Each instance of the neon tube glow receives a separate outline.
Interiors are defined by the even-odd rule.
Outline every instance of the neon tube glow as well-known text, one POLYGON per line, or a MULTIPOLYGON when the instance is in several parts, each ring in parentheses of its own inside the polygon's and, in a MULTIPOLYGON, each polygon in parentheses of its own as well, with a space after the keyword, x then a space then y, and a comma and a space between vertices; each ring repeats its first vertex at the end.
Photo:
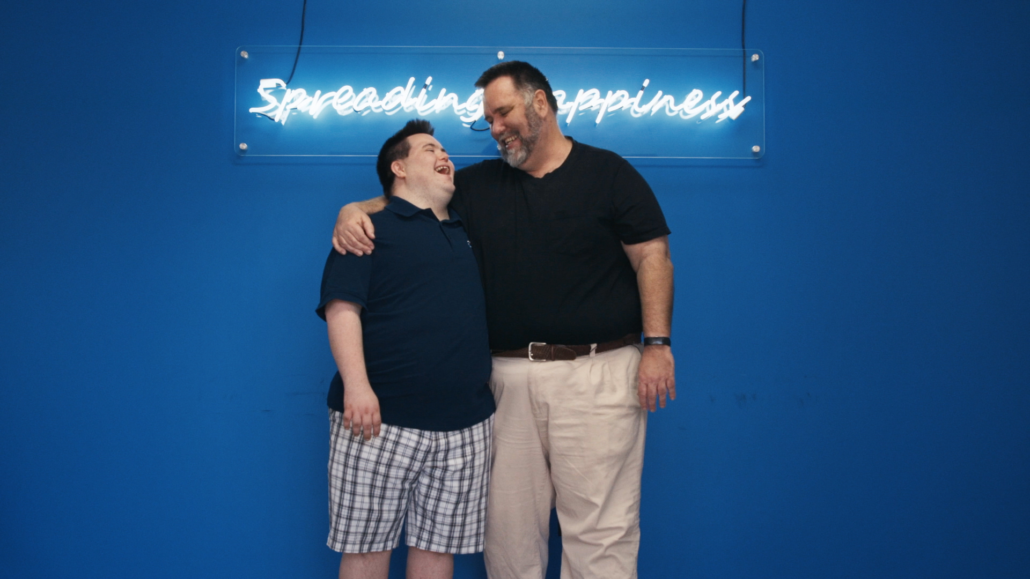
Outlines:
MULTIPOLYGON (((416 96, 415 77, 410 77, 405 86, 396 86, 385 93, 381 99, 375 87, 367 87, 358 92, 348 84, 324 94, 320 89, 310 96, 304 88, 290 89, 280 78, 261 79, 257 91, 266 105, 247 109, 284 125, 293 111, 306 113, 316 120, 326 108, 332 108, 339 116, 377 114, 393 115, 403 110, 409 113, 414 111, 423 116, 449 110, 468 126, 483 116, 483 90, 478 88, 463 102, 457 94, 441 88, 435 98, 431 98, 432 77, 428 77, 416 96)), ((746 97, 735 103, 740 91, 734 91, 720 101, 723 91, 715 91, 707 100, 701 90, 693 89, 678 104, 675 96, 657 91, 646 104, 641 104, 650 81, 646 78, 633 98, 627 90, 606 91, 605 97, 597 88, 579 89, 573 99, 567 100, 569 92, 555 89, 554 94, 559 106, 558 117, 564 117, 566 125, 570 125, 579 113, 596 111, 595 125, 599 125, 607 115, 627 110, 632 118, 654 115, 661 111, 667 116, 685 119, 698 118, 698 123, 716 116, 716 123, 739 118, 751 97, 746 97)))

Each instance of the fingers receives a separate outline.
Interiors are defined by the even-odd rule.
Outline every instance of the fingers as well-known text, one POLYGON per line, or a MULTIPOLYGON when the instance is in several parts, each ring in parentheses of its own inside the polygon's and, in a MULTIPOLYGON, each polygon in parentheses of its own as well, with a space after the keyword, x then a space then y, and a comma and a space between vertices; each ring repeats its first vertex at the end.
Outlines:
POLYGON ((371 440, 372 436, 379 437, 382 423, 380 413, 376 411, 362 414, 358 413, 353 413, 353 419, 350 409, 344 412, 344 428, 350 430, 353 436, 362 436, 366 441, 371 440))
POLYGON ((366 215, 361 215, 359 220, 353 230, 348 231, 352 239, 353 249, 359 255, 370 254, 375 247, 371 240, 374 239, 374 227, 370 218, 366 215))
POLYGON ((341 254, 351 253, 359 256, 371 253, 374 248, 373 239, 375 238, 373 225, 368 215, 363 214, 347 219, 341 209, 341 214, 334 228, 332 242, 334 249, 341 254))
POLYGON ((657 389, 654 383, 645 379, 639 379, 638 384, 638 397, 641 408, 652 412, 656 411, 656 403, 657 389))
POLYGON ((336 224, 334 226, 332 240, 333 247, 338 252, 342 254, 346 254, 347 250, 345 246, 346 243, 344 237, 344 211, 346 207, 343 207, 339 212, 336 224))
POLYGON ((362 227, 368 239, 375 240, 374 227, 370 219, 366 214, 361 221, 362 227))
POLYGON ((351 430, 353 437, 362 436, 366 441, 371 439, 372 434, 372 430, 370 422, 371 417, 367 415, 363 415, 353 422, 351 430))
POLYGON ((668 401, 675 400, 676 396, 675 383, 674 379, 648 378, 641 377, 638 382, 638 397, 641 408, 654 412, 659 408, 665 408, 668 401))
POLYGON ((675 400, 675 379, 674 362, 668 348, 658 349, 645 348, 642 356, 638 373, 638 397, 642 408, 654 412, 659 408, 665 408, 668 400, 675 400))
POLYGON ((666 404, 666 399, 669 391, 666 384, 661 384, 657 389, 658 400, 658 404, 660 408, 665 408, 666 404))
POLYGON ((332 238, 332 244, 335 250, 340 254, 345 255, 347 251, 343 244, 343 240, 342 239, 337 232, 334 231, 334 234, 332 238))
POLYGON ((364 230, 359 228, 358 230, 359 234, 353 234, 348 230, 345 235, 345 244, 347 248, 352 253, 359 256, 369 254, 371 253, 374 247, 372 243, 364 236, 364 230))
POLYGON ((366 415, 366 420, 363 425, 362 433, 364 440, 369 441, 373 435, 371 421, 371 415, 366 415))
POLYGON ((374 248, 374 245, 371 240, 374 237, 374 233, 370 239, 369 235, 373 230, 373 226, 370 220, 365 216, 361 222, 351 225, 341 224, 334 230, 333 243, 337 251, 343 254, 348 252, 359 256, 371 253, 374 248))

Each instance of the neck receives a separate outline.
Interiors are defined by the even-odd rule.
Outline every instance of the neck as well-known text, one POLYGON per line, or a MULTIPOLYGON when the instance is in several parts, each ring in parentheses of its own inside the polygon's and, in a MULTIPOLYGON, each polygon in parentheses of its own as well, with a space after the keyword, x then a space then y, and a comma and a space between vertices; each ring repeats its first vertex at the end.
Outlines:
POLYGON ((534 177, 540 178, 560 167, 566 160, 572 149, 572 142, 563 135, 553 115, 549 115, 545 122, 542 132, 533 153, 520 168, 534 177))
POLYGON ((448 207, 452 194, 447 194, 418 191, 414 191, 403 187, 401 187, 394 191, 393 196, 401 198, 421 209, 430 209, 438 219, 442 221, 449 218, 449 212, 448 207))

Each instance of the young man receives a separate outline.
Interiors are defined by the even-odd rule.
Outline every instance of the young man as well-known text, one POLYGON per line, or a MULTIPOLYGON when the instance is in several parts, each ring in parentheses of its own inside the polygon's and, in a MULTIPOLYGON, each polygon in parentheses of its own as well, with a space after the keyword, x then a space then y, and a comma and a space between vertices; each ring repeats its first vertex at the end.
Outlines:
MULTIPOLYGON (((462 218, 479 261, 486 298, 493 363, 491 385, 497 402, 495 454, 489 499, 485 559, 490 579, 541 579, 546 571, 549 514, 555 506, 562 531, 562 578, 632 579, 636 577, 641 480, 647 409, 653 411, 675 395, 674 362, 670 347, 673 278, 665 220, 651 189, 634 167, 617 155, 563 137, 557 119, 557 104, 545 75, 525 62, 503 62, 485 71, 475 85, 484 89, 484 114, 503 159, 488 160, 458 171, 453 206, 462 218)), ((365 213, 381 209, 382 198, 345 206, 337 223, 334 245, 342 251, 364 253, 381 250, 379 230, 365 213)))
POLYGON ((389 205, 371 219, 378 233, 378 251, 365 257, 331 251, 325 267, 318 312, 327 322, 331 349, 339 369, 330 388, 331 451, 329 466, 331 528, 327 545, 342 553, 339 578, 387 578, 391 550, 397 546, 405 519, 408 550, 408 578, 447 579, 453 575, 453 555, 482 551, 492 438, 494 400, 488 386, 491 367, 483 293, 474 255, 461 221, 447 208, 454 191, 454 166, 426 120, 415 120, 385 142, 378 156, 377 169, 389 205))

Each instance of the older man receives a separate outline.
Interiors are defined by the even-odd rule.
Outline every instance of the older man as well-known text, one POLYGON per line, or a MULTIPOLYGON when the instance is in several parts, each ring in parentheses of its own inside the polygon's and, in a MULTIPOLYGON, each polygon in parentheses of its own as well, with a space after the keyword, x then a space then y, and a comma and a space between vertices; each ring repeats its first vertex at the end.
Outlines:
MULTIPOLYGON (((484 89, 484 115, 504 160, 487 160, 457 172, 451 206, 462 217, 478 261, 484 288, 493 367, 491 386, 497 405, 494 460, 488 505, 485 557, 490 579, 541 578, 546 570, 549 509, 556 506, 562 531, 562 578, 635 578, 639 535, 640 487, 647 409, 653 411, 675 395, 674 366, 670 345, 673 278, 665 220, 649 186, 632 166, 616 154, 573 141, 562 134, 557 121, 557 104, 547 79, 528 63, 513 61, 492 66, 475 84, 484 89)), ((338 250, 361 254, 373 250, 374 229, 366 213, 380 210, 382 198, 343 207, 333 240, 338 250)))

